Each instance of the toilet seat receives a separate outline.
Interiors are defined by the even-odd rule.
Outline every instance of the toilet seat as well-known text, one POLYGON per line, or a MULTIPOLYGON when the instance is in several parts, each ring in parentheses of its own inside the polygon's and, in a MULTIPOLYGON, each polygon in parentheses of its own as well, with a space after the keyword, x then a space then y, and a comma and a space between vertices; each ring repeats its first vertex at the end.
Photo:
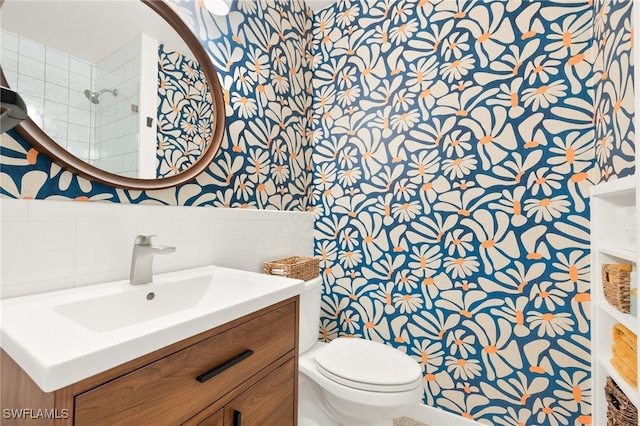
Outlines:
POLYGON ((419 364, 406 355, 391 347, 374 341, 356 338, 338 338, 327 344, 315 354, 314 361, 317 371, 327 378, 344 386, 364 391, 383 392, 401 392, 413 390, 421 384, 422 376, 419 364))

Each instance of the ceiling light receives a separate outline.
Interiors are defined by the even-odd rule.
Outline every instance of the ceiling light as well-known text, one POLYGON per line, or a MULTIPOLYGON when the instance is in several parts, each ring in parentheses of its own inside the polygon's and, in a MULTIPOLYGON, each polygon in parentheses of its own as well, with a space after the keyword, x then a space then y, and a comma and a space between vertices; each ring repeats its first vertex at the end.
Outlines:
POLYGON ((214 15, 219 16, 226 16, 230 11, 230 7, 227 1, 223 0, 203 0, 203 5, 205 9, 206 9, 214 15))

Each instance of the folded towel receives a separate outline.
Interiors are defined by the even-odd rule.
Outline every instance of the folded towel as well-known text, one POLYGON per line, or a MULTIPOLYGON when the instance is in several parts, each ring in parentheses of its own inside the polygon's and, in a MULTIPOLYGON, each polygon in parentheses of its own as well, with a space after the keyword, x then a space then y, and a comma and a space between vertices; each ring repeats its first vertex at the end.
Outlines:
POLYGON ((637 354, 634 350, 635 348, 630 346, 625 341, 619 341, 614 343, 611 350, 617 353, 621 361, 637 368, 637 354))
POLYGON ((621 324, 617 323, 613 326, 613 337, 614 343, 625 342, 630 348, 634 353, 637 353, 637 336, 632 332, 621 324))
POLYGON ((618 360, 615 356, 610 359, 612 365, 615 369, 626 382, 633 387, 637 387, 637 383, 636 374, 632 371, 630 369, 627 364, 622 363, 618 361, 618 360))
POLYGON ((613 327, 613 344, 611 348, 612 352, 611 364, 627 383, 637 388, 637 336, 621 324, 616 323, 613 327))
POLYGON ((630 370, 636 372, 638 371, 638 364, 636 355, 631 351, 627 345, 621 344, 612 344, 611 347, 611 352, 612 356, 622 363, 627 365, 630 370))

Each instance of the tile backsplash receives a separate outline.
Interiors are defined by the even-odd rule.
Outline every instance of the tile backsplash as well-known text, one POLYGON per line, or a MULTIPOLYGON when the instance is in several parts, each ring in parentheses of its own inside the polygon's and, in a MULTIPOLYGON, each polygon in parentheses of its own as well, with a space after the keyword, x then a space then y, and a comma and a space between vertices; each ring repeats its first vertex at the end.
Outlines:
POLYGON ((41 200, 25 200, 0 198, 0 208, 2 224, 1 235, 0 299, 128 278, 134 237, 138 234, 154 234, 156 244, 176 246, 177 250, 171 254, 154 256, 154 273, 159 273, 212 264, 239 269, 260 272, 264 261, 292 255, 313 255, 313 213, 246 209, 200 208, 177 206, 139 205, 41 200))

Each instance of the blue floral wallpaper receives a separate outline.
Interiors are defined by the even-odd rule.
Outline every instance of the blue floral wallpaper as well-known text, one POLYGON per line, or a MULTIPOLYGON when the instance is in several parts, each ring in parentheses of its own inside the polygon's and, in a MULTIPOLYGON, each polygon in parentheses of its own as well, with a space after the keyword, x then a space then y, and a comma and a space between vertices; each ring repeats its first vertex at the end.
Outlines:
POLYGON ((593 68, 595 87, 594 102, 596 109, 594 116, 596 133, 595 152, 596 166, 602 179, 605 180, 617 176, 621 177, 635 172, 635 129, 633 120, 634 114, 634 74, 633 49, 636 48, 634 39, 631 1, 610 1, 600 0, 595 3, 594 26, 594 38, 599 46, 593 68))
POLYGON ((180 173, 194 164, 202 153, 211 137, 213 110, 213 104, 208 84, 199 64, 179 52, 167 50, 165 46, 160 44, 158 50, 158 86, 157 131, 158 143, 156 177, 167 177, 180 173))
MULTIPOLYGON (((311 46, 311 15, 302 1, 278 0, 259 3, 252 1, 234 2, 231 13, 225 17, 214 17, 193 0, 171 0, 173 6, 202 42, 215 63, 225 91, 227 127, 226 136, 220 151, 208 169, 194 180, 176 188, 156 191, 129 191, 111 188, 82 178, 62 169, 34 150, 13 132, 3 135, 0 153, 0 195, 15 198, 61 199, 131 203, 155 203, 173 205, 208 206, 286 210, 307 210, 309 201, 312 147, 309 135, 312 73, 308 53, 311 46)), ((172 151, 168 160, 165 154, 160 166, 162 174, 170 174, 172 168, 179 168, 185 156, 172 151)), ((176 90, 166 106, 184 111, 181 94, 176 90)), ((162 59, 175 64, 170 54, 162 59)), ((164 120, 159 126, 170 126, 164 120)), ((172 143, 166 138, 162 145, 172 143)), ((195 137, 191 144, 199 144, 195 137)))
POLYGON ((317 216, 315 254, 320 257, 324 286, 321 334, 326 341, 339 336, 358 336, 390 344, 414 358, 422 366, 425 403, 489 425, 591 425, 590 344, 589 340, 590 280, 588 195, 590 186, 600 181, 633 173, 633 128, 632 33, 630 2, 392 0, 388 1, 342 0, 314 15, 313 184, 312 203, 317 216))

